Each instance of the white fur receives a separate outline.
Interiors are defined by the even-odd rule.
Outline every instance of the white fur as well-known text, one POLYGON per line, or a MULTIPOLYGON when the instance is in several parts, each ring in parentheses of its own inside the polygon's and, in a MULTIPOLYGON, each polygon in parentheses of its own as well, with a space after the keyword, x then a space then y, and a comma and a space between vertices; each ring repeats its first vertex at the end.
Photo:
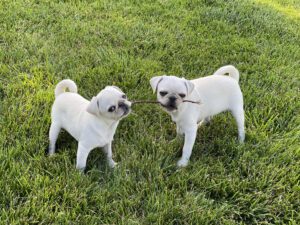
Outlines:
POLYGON ((96 96, 94 96, 91 102, 87 100, 78 94, 76 84, 70 80, 63 80, 57 84, 55 91, 56 98, 52 108, 52 114, 51 112, 52 121, 49 133, 49 137, 50 141, 49 150, 50 155, 54 154, 55 150, 55 144, 59 133, 62 128, 72 135, 78 142, 77 159, 76 168, 82 170, 86 167, 86 160, 91 150, 97 147, 102 147, 107 155, 109 164, 112 168, 116 164, 112 158, 112 153, 111 144, 120 119, 126 116, 130 111, 131 103, 124 97, 124 93, 118 88, 113 86, 109 86, 104 89, 96 96), (110 106, 116 106, 116 110, 113 112, 107 112, 110 106), (70 92, 63 92, 67 87, 70 92), (128 106, 128 110, 124 108, 128 106), (121 102, 123 107, 120 106, 121 102))
POLYGON ((77 93, 77 87, 74 81, 73 81, 69 79, 65 79, 58 83, 55 89, 55 97, 59 97, 58 96, 66 91, 66 88, 70 89, 69 90, 69 92, 77 93))
POLYGON ((228 66, 224 66, 220 68, 216 71, 215 71, 214 75, 223 75, 228 73, 230 77, 231 77, 237 81, 238 83, 239 81, 239 72, 235 67, 231 65, 226 65, 228 66))
POLYGON ((209 120, 211 116, 215 115, 224 111, 231 111, 237 123, 240 142, 243 142, 245 137, 244 123, 243 97, 238 83, 239 77, 239 71, 234 67, 230 65, 219 68, 213 75, 193 80, 188 81, 184 79, 173 76, 164 76, 151 78, 150 83, 153 89, 157 91, 157 99, 170 115, 177 126, 177 133, 185 135, 185 139, 182 156, 177 165, 181 167, 187 166, 196 137, 198 124, 209 120), (169 109, 170 97, 176 97, 176 107, 170 108, 169 109), (187 88, 186 82, 191 82, 194 87, 190 94, 187 88), (190 100, 200 102, 202 104, 197 104, 185 102, 182 100, 190 100), (164 97, 160 95, 161 92, 168 92, 164 97), (179 94, 184 94, 187 96, 182 99, 179 94), (223 75, 229 72, 229 76, 225 76, 223 75), (157 81, 161 81, 156 83, 151 81, 157 81))

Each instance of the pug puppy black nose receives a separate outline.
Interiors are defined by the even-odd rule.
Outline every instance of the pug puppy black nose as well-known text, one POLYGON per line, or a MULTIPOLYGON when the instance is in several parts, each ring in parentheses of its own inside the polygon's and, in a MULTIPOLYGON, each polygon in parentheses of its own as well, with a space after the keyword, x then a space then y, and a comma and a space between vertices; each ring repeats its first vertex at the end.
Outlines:
POLYGON ((128 104, 127 106, 124 102, 120 102, 118 105, 119 107, 124 109, 128 110, 129 106, 128 108, 128 104))
POLYGON ((174 103, 175 102, 177 98, 174 96, 170 96, 169 99, 170 102, 174 103))

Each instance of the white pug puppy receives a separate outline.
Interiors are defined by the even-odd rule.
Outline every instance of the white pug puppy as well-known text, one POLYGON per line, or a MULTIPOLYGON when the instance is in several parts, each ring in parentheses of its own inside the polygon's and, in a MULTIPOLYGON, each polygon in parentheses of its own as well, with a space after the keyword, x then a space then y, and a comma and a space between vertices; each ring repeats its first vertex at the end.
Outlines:
POLYGON ((76 168, 80 170, 85 170, 87 158, 92 149, 98 147, 102 147, 107 155, 108 162, 110 167, 114 167, 116 164, 112 158, 112 151, 111 147, 113 138, 119 121, 130 113, 131 102, 128 101, 125 94, 117 87, 113 86, 107 86, 94 97, 89 101, 77 94, 77 85, 71 80, 67 79, 58 83, 55 90, 55 99, 51 112, 52 121, 49 133, 49 137, 50 141, 49 150, 50 155, 54 154, 55 150, 55 144, 59 133, 62 128, 72 135, 78 142, 76 168), (65 92, 65 88, 69 90, 69 92, 65 92))
POLYGON ((184 167, 188 165, 188 163, 196 137, 198 125, 201 122, 209 121, 210 117, 219 113, 229 110, 235 118, 238 128, 239 140, 242 144, 245 138, 244 123, 243 96, 238 83, 239 79, 239 71, 233 66, 230 65, 219 68, 213 75, 193 80, 188 80, 174 76, 158 76, 154 77, 149 81, 154 92, 157 92, 157 98, 163 108, 171 115, 172 119, 177 124, 177 133, 185 135, 184 145, 181 159, 176 163, 180 167, 184 167), (200 104, 196 104, 183 101, 185 100, 190 100, 200 102, 200 104), (229 76, 222 76, 228 72, 229 76))

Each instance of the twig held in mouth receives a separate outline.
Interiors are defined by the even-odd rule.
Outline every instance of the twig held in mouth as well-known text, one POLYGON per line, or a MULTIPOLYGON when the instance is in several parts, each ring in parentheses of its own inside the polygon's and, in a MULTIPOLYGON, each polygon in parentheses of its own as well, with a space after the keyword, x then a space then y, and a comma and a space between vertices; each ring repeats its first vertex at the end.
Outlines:
MULTIPOLYGON (((136 100, 132 101, 132 103, 133 105, 138 104, 162 104, 158 101, 152 100, 136 100)), ((184 100, 182 101, 185 102, 196 104, 201 104, 201 103, 200 101, 184 100)))
POLYGON ((147 104, 148 103, 153 104, 157 104, 160 102, 153 100, 135 100, 130 102, 133 104, 145 104, 143 103, 147 104))
POLYGON ((197 104, 201 104, 201 102, 199 101, 185 100, 182 101, 185 102, 197 104))

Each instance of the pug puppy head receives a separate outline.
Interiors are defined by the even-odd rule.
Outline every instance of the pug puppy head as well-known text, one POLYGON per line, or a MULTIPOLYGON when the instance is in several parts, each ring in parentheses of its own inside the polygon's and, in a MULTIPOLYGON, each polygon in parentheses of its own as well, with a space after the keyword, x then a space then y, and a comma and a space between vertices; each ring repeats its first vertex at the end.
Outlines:
POLYGON ((157 99, 160 103, 162 107, 163 107, 169 112, 173 112, 177 111, 180 105, 193 90, 194 89, 194 85, 191 81, 187 80, 184 78, 179 78, 175 76, 169 76, 163 75, 165 76, 158 76, 151 78, 150 83, 154 93, 157 92, 157 99))
POLYGON ((127 97, 121 89, 115 86, 108 86, 104 88, 106 89, 101 90, 98 95, 93 97, 90 103, 87 108, 87 111, 92 114, 96 116, 104 117, 108 119, 115 120, 119 120, 127 116, 131 111, 131 102, 127 100, 127 97))

